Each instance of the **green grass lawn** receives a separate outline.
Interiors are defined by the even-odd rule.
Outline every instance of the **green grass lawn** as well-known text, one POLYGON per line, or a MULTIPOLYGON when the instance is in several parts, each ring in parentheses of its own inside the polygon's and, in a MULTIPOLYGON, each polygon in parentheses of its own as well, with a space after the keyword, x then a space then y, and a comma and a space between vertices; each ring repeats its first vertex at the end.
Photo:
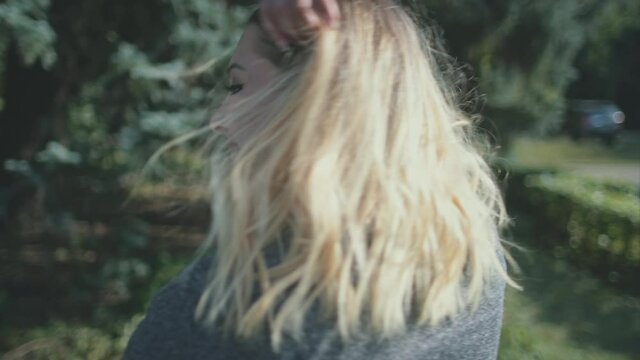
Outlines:
POLYGON ((524 136, 514 139, 506 156, 509 160, 519 164, 535 166, 555 166, 562 167, 568 164, 577 163, 598 163, 621 164, 631 164, 640 165, 640 132, 628 132, 621 136, 620 140, 614 147, 608 147, 596 139, 583 139, 576 142, 564 136, 558 136, 546 138, 539 138, 524 136))

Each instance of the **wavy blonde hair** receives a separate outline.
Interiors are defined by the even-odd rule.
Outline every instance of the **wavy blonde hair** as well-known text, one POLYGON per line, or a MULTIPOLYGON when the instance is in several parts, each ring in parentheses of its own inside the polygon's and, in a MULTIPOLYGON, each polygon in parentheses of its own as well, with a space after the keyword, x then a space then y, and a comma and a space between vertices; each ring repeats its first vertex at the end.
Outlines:
POLYGON ((409 322, 434 325, 472 305, 477 305, 490 278, 496 275, 510 282, 502 261, 501 229, 510 222, 498 185, 480 147, 474 121, 457 107, 454 94, 444 83, 430 43, 408 13, 390 0, 345 0, 340 3, 343 18, 339 30, 320 30, 311 47, 282 69, 273 84, 218 121, 223 122, 243 119, 266 124, 234 157, 215 151, 211 157, 212 225, 204 248, 213 250, 214 259, 211 274, 196 310, 197 316, 210 324, 220 320, 224 327, 246 337, 268 327, 273 348, 278 349, 285 333, 299 339, 307 313, 313 304, 319 304, 325 317, 333 320, 344 340, 366 327, 385 337, 403 330, 409 322), (273 248, 279 255, 276 261, 269 260, 273 248))

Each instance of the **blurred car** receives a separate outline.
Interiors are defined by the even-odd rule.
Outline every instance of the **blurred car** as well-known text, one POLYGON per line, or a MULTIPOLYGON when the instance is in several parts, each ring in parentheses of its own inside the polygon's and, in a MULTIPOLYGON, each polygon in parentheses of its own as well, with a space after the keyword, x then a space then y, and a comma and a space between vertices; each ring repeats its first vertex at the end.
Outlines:
POLYGON ((569 104, 567 120, 565 124, 565 129, 573 140, 577 140, 584 137, 597 137, 601 139, 608 145, 613 145, 623 127, 625 119, 625 115, 615 104, 609 101, 593 100, 573 100, 569 104))

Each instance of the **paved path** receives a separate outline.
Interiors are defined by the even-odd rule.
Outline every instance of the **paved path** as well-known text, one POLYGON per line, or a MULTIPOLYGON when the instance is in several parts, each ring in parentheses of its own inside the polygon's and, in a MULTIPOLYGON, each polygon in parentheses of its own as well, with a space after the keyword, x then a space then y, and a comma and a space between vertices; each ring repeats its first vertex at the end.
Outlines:
POLYGON ((623 180, 635 184, 640 187, 640 162, 635 162, 631 163, 581 163, 567 164, 566 169, 574 173, 600 179, 606 179, 623 180))

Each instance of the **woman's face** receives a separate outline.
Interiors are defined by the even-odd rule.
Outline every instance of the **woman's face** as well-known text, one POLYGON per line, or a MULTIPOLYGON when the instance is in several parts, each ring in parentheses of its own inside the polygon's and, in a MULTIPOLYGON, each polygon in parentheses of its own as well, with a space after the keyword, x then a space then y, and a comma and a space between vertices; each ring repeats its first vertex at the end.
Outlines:
MULTIPOLYGON (((277 73, 278 69, 269 58, 277 56, 277 50, 267 38, 266 34, 258 24, 252 22, 246 28, 231 59, 228 69, 228 82, 227 86, 228 94, 216 115, 222 115, 235 110, 241 100, 254 94, 267 85, 277 73)), ((243 146, 250 137, 255 134, 260 124, 243 121, 239 119, 233 123, 226 123, 216 127, 218 131, 222 132, 229 140, 232 148, 243 146)))

